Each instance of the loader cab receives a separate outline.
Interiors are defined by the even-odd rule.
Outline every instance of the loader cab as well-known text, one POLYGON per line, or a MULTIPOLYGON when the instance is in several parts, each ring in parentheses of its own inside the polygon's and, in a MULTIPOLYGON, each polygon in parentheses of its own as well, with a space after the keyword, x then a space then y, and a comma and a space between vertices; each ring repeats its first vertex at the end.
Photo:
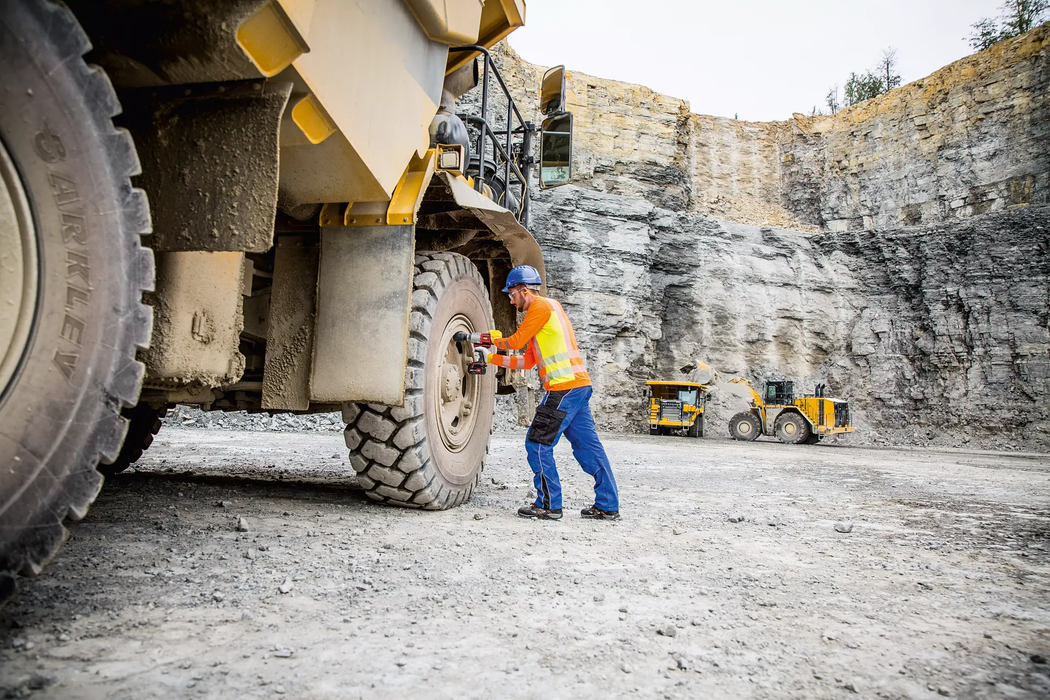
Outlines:
POLYGON ((794 390, 792 381, 768 381, 763 399, 767 405, 788 405, 794 403, 794 390))

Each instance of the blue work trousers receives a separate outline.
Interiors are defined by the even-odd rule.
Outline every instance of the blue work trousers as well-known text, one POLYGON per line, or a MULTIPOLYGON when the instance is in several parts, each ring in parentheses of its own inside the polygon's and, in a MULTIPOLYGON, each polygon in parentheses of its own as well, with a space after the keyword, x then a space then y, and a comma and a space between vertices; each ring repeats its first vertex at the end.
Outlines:
POLYGON ((548 391, 526 438, 526 446, 528 461, 534 473, 534 482, 537 493, 535 506, 550 510, 562 509, 562 491, 554 456, 554 448, 563 433, 572 446, 574 456, 584 471, 595 478, 595 506, 604 511, 619 511, 618 491, 609 460, 596 432, 595 424, 589 406, 592 387, 583 387, 564 391, 548 391))

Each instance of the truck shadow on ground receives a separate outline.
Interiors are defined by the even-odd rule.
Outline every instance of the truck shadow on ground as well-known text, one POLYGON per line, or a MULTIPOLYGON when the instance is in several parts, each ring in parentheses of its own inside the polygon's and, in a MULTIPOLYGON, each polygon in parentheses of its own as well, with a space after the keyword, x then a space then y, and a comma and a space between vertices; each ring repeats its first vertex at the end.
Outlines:
POLYGON ((161 489, 165 493, 182 487, 195 490, 236 491, 242 498, 259 499, 282 499, 348 505, 356 503, 372 507, 372 503, 365 495, 351 469, 346 475, 303 476, 287 477, 280 473, 269 476, 234 472, 226 474, 204 473, 194 471, 166 473, 140 471, 108 477, 99 496, 95 508, 104 505, 109 495, 115 490, 147 492, 151 488, 161 489))

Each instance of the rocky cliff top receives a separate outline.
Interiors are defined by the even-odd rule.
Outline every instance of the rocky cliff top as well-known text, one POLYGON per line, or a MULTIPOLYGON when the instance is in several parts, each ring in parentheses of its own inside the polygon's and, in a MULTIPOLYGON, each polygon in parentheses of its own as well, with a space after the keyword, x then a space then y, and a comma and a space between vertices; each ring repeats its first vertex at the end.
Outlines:
MULTIPOLYGON (((576 123, 574 168, 579 186, 626 196, 639 196, 662 208, 707 214, 743 223, 806 230, 880 229, 962 219, 1015 206, 1050 202, 1050 100, 1050 26, 1049 22, 1031 32, 955 62, 929 76, 827 117, 797 115, 786 121, 748 122, 691 113, 688 102, 635 85, 567 71, 567 103, 576 123)), ((508 48, 503 68, 519 99, 531 110, 538 108, 535 88, 544 69, 527 63, 508 48)))

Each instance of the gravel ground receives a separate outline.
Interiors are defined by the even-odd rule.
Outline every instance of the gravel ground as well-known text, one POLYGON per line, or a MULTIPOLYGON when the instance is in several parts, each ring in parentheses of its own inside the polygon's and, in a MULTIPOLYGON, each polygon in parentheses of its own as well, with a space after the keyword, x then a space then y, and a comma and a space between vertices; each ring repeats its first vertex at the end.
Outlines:
POLYGON ((1040 698, 1050 696, 1050 455, 871 448, 845 444, 789 447, 773 442, 739 443, 719 438, 604 436, 620 485, 624 518, 614 523, 581 520, 577 509, 590 504, 591 487, 564 445, 559 446, 568 515, 560 522, 528 522, 513 513, 532 493, 519 429, 496 434, 482 487, 466 506, 443 513, 374 507, 355 488, 339 432, 277 433, 172 427, 170 420, 136 470, 112 479, 44 576, 24 582, 21 595, 0 613, 0 696, 47 698, 330 698, 425 697, 429 698, 730 697, 1040 698))

